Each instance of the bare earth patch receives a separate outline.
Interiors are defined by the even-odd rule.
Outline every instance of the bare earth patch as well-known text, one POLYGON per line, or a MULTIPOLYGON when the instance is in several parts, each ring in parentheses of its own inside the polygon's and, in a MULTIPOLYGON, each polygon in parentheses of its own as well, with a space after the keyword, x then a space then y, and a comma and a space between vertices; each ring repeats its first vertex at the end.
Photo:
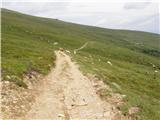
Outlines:
POLYGON ((0 116, 2 115, 4 119, 8 119, 15 118, 13 119, 19 118, 25 115, 30 109, 32 105, 35 101, 35 99, 38 95, 40 91, 41 88, 39 87, 43 84, 42 80, 43 82, 42 76, 37 73, 32 71, 30 74, 30 77, 27 75, 24 76, 24 80, 27 85, 28 85, 28 89, 21 87, 20 87, 12 82, 6 81, 2 81, 1 84, 1 112, 2 112, 0 116))

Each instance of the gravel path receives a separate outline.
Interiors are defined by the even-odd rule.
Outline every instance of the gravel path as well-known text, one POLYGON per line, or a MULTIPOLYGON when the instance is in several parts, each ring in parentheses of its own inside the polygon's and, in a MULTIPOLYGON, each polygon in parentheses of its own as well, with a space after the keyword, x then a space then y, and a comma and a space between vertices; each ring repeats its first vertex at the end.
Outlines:
MULTIPOLYGON (((93 83, 88 78, 83 75, 76 65, 72 62, 70 57, 63 52, 57 50, 56 54, 57 58, 56 62, 56 66, 45 79, 46 81, 42 91, 43 91, 37 99, 35 103, 32 107, 31 109, 25 117, 26 120, 33 119, 44 120, 96 120, 94 119, 103 120, 115 120, 115 112, 113 112, 111 104, 107 103, 100 99, 100 98, 96 93, 94 86, 93 88, 93 83)), ((116 119, 119 120, 121 119, 116 119)))

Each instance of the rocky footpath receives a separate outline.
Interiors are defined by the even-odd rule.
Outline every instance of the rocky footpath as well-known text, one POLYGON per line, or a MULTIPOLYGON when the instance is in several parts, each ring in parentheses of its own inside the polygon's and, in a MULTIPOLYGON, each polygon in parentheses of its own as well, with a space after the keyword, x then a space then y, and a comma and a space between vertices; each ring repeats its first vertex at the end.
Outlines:
POLYGON ((137 107, 133 107, 129 108, 128 113, 129 114, 126 114, 122 115, 122 110, 121 112, 120 107, 124 105, 126 103, 125 98, 128 96, 117 93, 113 92, 113 91, 110 86, 109 86, 106 84, 104 84, 103 80, 98 79, 96 76, 96 75, 89 74, 85 75, 87 76, 90 81, 91 79, 92 84, 96 91, 96 95, 97 93, 101 98, 102 99, 107 102, 111 104, 112 105, 112 109, 116 114, 115 118, 112 120, 138 120, 138 118, 133 115, 138 112, 139 112, 139 108, 137 107))

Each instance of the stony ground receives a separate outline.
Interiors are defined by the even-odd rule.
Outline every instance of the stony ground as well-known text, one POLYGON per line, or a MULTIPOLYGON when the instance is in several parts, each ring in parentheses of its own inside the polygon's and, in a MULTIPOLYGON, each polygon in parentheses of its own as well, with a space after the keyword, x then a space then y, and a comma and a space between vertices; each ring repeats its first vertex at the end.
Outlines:
POLYGON ((39 94, 41 91, 41 86, 43 83, 43 77, 35 72, 31 72, 30 75, 30 77, 26 76, 24 76, 24 80, 28 86, 28 89, 21 87, 18 86, 11 82, 7 81, 1 81, 1 109, 2 113, 0 115, 7 119, 21 117, 25 115, 30 109, 32 105, 35 101, 35 99, 39 94))

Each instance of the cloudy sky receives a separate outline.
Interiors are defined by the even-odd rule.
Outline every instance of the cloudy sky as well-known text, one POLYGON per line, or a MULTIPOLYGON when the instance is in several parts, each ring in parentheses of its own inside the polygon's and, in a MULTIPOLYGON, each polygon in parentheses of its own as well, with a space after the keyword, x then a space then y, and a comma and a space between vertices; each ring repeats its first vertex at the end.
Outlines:
POLYGON ((108 28, 119 29, 124 29, 137 30, 158 33, 160 33, 159 27, 160 19, 160 13, 159 8, 160 2, 157 0, 28 0, 25 2, 26 0, 6 0, 2 2, 2 7, 21 12, 37 16, 52 18, 54 18, 66 21, 83 24, 96 26, 108 28))

